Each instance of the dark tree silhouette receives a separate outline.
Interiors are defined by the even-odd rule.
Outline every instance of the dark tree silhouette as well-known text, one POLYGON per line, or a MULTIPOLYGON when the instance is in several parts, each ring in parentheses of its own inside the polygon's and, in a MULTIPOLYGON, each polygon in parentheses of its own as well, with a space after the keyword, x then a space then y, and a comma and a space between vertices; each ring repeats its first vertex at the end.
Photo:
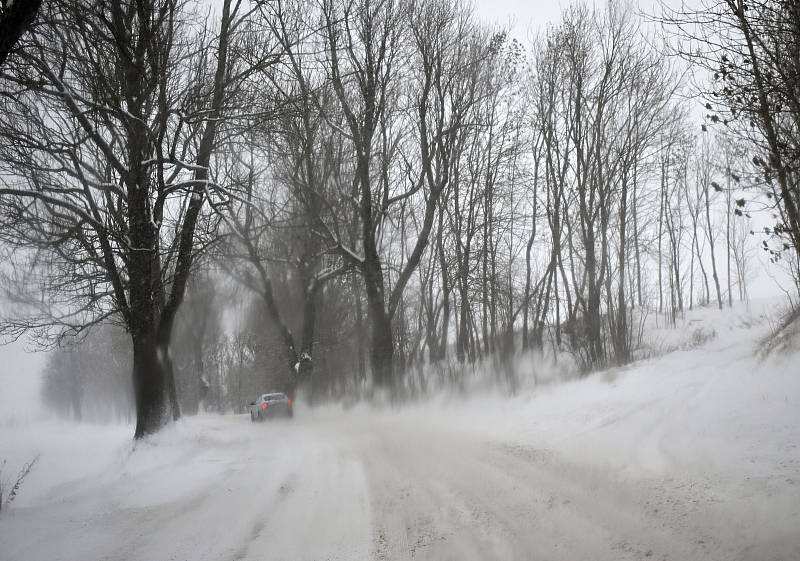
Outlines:
POLYGON ((3 323, 2 332, 11 338, 36 328, 43 337, 54 328, 59 335, 79 333, 110 318, 125 327, 132 339, 133 379, 137 418, 135 438, 154 432, 179 413, 169 348, 175 317, 183 298, 195 255, 204 243, 195 234, 203 225, 201 211, 212 190, 209 171, 228 81, 227 55, 232 2, 225 0, 219 35, 191 29, 185 5, 169 0, 83 4, 65 0, 48 3, 40 29, 3 85, 15 94, 3 98, 0 121, 0 181, 2 238, 15 253, 5 274, 5 287, 14 291, 43 290, 46 298, 32 298, 21 319, 3 323), (207 64, 210 53, 217 54, 215 63, 207 64))
POLYGON ((42 0, 0 0, 0 68, 2 68, 23 34, 30 29, 42 4, 42 0))

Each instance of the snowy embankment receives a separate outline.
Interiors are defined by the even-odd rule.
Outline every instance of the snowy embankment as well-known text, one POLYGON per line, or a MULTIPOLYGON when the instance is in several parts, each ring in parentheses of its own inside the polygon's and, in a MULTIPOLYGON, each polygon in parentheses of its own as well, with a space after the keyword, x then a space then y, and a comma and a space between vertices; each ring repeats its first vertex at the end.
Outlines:
POLYGON ((794 561, 800 556, 800 355, 755 359, 756 342, 769 328, 755 313, 703 311, 675 336, 689 341, 697 328, 717 335, 697 349, 683 350, 573 382, 544 386, 512 399, 488 395, 461 400, 444 398, 391 411, 298 408, 294 421, 252 425, 246 416, 202 416, 182 421, 132 449, 130 426, 98 427, 47 422, 0 425, 0 456, 10 461, 1 477, 8 479, 17 467, 38 453, 42 456, 10 509, 0 514, 0 556, 5 561, 113 559, 124 560, 470 559, 615 560, 633 559, 794 561))

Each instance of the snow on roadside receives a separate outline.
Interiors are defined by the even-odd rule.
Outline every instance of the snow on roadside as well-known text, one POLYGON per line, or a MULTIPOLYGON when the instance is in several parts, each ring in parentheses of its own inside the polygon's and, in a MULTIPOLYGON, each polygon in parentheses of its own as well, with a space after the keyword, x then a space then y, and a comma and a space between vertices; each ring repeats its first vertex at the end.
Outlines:
POLYGON ((121 463, 130 450, 131 427, 119 425, 103 426, 48 420, 0 426, 0 461, 7 461, 0 476, 5 484, 15 478, 23 465, 38 457, 35 467, 26 478, 14 503, 14 508, 29 505, 44 505, 60 495, 62 487, 91 481, 95 478, 105 476, 121 463))
MULTIPOLYGON (((406 538, 385 534, 406 527, 405 515, 431 519, 460 533, 447 505, 435 505, 437 497, 449 497, 453 489, 441 488, 454 465, 474 474, 471 479, 452 471, 456 485, 466 486, 486 475, 505 482, 503 473, 486 471, 474 460, 497 458, 502 470, 511 450, 518 459, 511 486, 526 480, 529 465, 540 481, 558 481, 553 474, 583 479, 584 486, 602 482, 612 498, 619 489, 653 503, 645 508, 671 509, 670 524, 705 524, 701 531, 743 552, 739 559, 788 559, 800 549, 796 532, 800 518, 800 354, 755 358, 755 346, 771 327, 760 308, 719 311, 704 309, 688 315, 685 330, 663 332, 672 353, 567 382, 537 386, 511 399, 488 391, 460 399, 445 397, 382 411, 364 405, 345 410, 334 406, 298 411, 294 422, 251 424, 245 416, 202 416, 186 419, 135 445, 131 441, 132 427, 31 421, 0 426, 0 457, 10 459, 4 478, 38 453, 42 457, 11 508, 0 516, 0 550, 7 559, 154 559, 163 557, 201 559, 258 559, 275 547, 288 559, 366 559, 391 546, 413 547, 406 538), (440 479, 428 489, 409 479, 404 467, 428 473, 428 463, 440 479), (375 517, 404 508, 403 513, 377 524, 385 542, 374 545, 375 517), (697 347, 694 329, 714 334, 697 347), (392 478, 381 477, 387 467, 398 466, 392 478), (438 465, 437 452, 446 455, 447 463, 438 465)), ((573 511, 551 521, 556 531, 580 513, 573 511)), ((497 495, 493 511, 503 515, 505 495, 497 495)), ((421 527, 418 538, 428 540, 436 533, 421 527)), ((489 491, 462 489, 468 498, 489 491)), ((455 512, 469 522, 470 510, 455 512)))
MULTIPOLYGON (((623 368, 614 368, 564 383, 543 385, 512 399, 489 393, 460 402, 445 397, 436 402, 445 422, 485 434, 488 438, 498 438, 556 450, 580 462, 594 463, 633 473, 661 474, 673 470, 704 471, 711 467, 752 474, 788 463, 798 468, 800 437, 800 354, 770 356, 763 360, 756 357, 757 343, 770 331, 769 312, 772 302, 749 310, 743 307, 726 310, 701 309, 688 314, 683 330, 664 330, 670 338, 663 346, 679 349, 660 357, 643 360, 623 368), (715 335, 693 349, 694 331, 715 335)), ((650 337, 657 338, 658 332, 653 330, 650 337)))

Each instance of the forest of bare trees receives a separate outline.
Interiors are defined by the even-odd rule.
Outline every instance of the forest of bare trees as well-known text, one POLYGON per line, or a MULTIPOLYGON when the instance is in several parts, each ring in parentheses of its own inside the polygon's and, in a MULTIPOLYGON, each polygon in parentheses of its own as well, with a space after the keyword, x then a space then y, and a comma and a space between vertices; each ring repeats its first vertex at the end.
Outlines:
POLYGON ((0 60, 0 281, 11 306, 1 322, 5 338, 32 335, 42 346, 66 346, 50 356, 46 376, 66 415, 135 417, 137 438, 200 408, 239 411, 254 394, 274 388, 316 399, 374 397, 377 392, 398 400, 443 385, 459 386, 478 366, 489 368, 510 392, 537 362, 562 361, 581 373, 630 362, 650 352, 640 339, 645 320, 669 326, 694 306, 728 306, 747 300, 760 255, 785 265, 800 293, 800 85, 800 5, 792 1, 710 1, 703 8, 643 15, 625 1, 593 7, 574 2, 559 20, 525 44, 510 30, 486 25, 467 4, 454 0, 224 0, 217 11, 182 0, 99 2, 44 0, 31 26, 0 60), (103 349, 115 354, 118 364, 106 364, 103 349), (120 372, 133 371, 132 393, 120 372), (113 410, 98 413, 98 399, 113 410))

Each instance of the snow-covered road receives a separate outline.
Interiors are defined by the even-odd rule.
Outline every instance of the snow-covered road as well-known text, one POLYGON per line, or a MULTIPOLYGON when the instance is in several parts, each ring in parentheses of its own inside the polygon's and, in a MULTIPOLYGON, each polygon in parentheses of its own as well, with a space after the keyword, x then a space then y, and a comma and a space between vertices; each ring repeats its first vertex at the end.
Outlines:
POLYGON ((9 513, 0 522, 0 541, 4 560, 261 560, 387 559, 476 560, 498 559, 593 560, 654 559, 787 560, 800 558, 798 506, 800 493, 795 485, 787 483, 766 509, 763 504, 767 481, 727 481, 712 473, 702 476, 630 477, 601 465, 572 462, 551 450, 462 432, 433 416, 406 414, 335 414, 329 412, 263 425, 251 425, 246 417, 205 417, 187 421, 168 435, 112 461, 121 471, 110 470, 91 477, 68 481, 9 513), (756 498, 756 511, 748 509, 748 493, 756 498))
POLYGON ((514 399, 489 395, 462 400, 441 400, 382 412, 368 407, 299 409, 294 420, 251 425, 247 416, 201 416, 184 420, 131 450, 129 426, 103 427, 37 422, 0 426, 0 456, 20 462, 39 451, 43 455, 12 506, 0 515, 0 557, 3 561, 112 560, 295 560, 554 560, 797 561, 800 557, 800 388, 795 355, 775 364, 752 360, 750 347, 724 337, 698 351, 676 353, 626 370, 547 387, 514 399))

